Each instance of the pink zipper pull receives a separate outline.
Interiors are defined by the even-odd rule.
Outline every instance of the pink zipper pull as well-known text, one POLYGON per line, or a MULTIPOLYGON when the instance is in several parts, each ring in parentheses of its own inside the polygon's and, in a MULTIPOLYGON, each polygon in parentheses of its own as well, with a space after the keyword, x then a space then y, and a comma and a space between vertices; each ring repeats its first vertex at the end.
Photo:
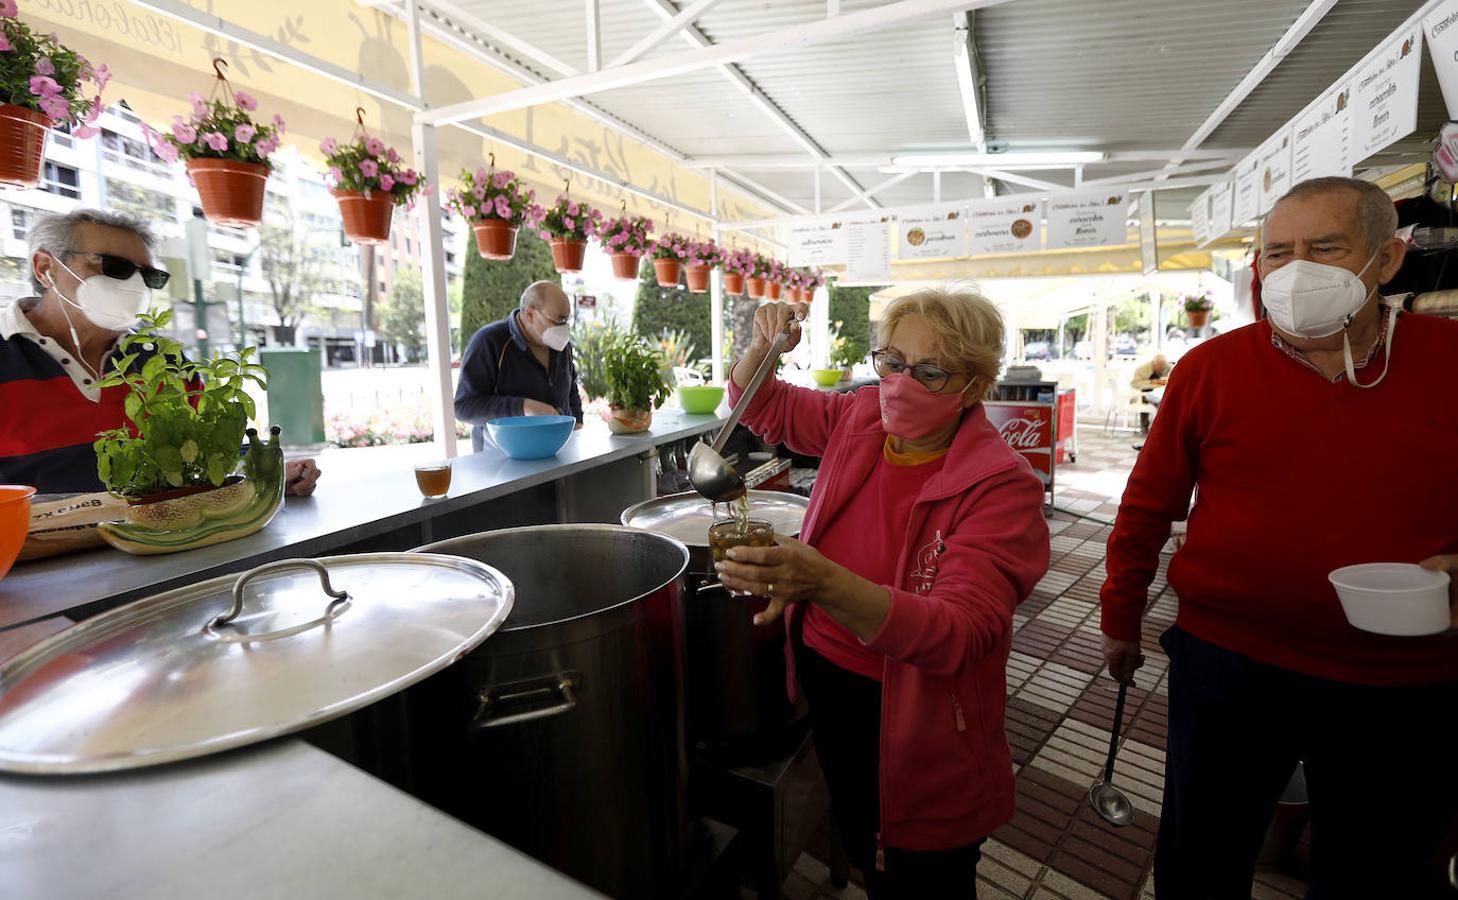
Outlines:
POLYGON ((951 697, 954 708, 956 728, 960 732, 966 732, 966 723, 962 707, 954 691, 951 697))
POLYGON ((877 872, 885 872, 885 850, 881 832, 877 832, 876 837, 876 849, 875 866, 877 872))

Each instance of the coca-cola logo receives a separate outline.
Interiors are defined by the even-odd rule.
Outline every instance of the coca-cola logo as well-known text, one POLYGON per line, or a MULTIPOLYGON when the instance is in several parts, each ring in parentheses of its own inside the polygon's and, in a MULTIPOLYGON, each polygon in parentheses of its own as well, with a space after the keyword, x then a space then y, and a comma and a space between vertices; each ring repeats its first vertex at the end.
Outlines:
POLYGON ((1040 419, 1020 417, 1006 421, 1000 425, 1000 433, 1009 446, 1018 451, 1033 451, 1046 448, 1047 441, 1045 437, 1046 423, 1040 419))

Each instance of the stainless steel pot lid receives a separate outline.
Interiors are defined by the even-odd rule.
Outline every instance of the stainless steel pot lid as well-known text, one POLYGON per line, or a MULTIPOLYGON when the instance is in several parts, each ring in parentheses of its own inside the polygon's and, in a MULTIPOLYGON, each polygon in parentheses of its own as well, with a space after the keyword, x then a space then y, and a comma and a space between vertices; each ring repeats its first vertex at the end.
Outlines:
POLYGON ((359 709, 434 674, 478 645, 504 622, 513 605, 514 587, 497 569, 473 560, 438 554, 376 553, 271 563, 239 576, 224 576, 142 600, 89 619, 30 648, 0 667, 0 771, 31 773, 83 773, 142 767, 213 753, 300 730, 359 709))
MULTIPOLYGON (((708 548, 708 529, 713 522, 730 516, 729 505, 720 503, 717 507, 697 492, 685 492, 648 500, 628 508, 621 515, 622 525, 668 535, 691 547, 708 548)), ((798 495, 774 491, 749 491, 750 517, 771 522, 777 534, 794 537, 800 532, 809 500, 798 495)))

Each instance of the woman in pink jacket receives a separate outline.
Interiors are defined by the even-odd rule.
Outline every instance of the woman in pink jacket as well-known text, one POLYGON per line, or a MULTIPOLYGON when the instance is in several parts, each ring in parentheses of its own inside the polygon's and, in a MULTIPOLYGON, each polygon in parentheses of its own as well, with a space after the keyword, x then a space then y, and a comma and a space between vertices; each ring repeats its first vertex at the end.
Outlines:
MULTIPOLYGON (((983 840, 1013 814, 1014 776, 1005 730, 1005 670, 1011 644, 1013 611, 1048 569, 1049 547, 1041 481, 988 422, 980 403, 994 385, 1003 350, 1003 324, 995 306, 973 291, 926 290, 895 301, 886 311, 873 357, 882 384, 852 393, 824 393, 769 380, 746 412, 744 422, 767 440, 823 460, 799 541, 780 537, 775 548, 735 548, 717 569, 725 586, 772 599, 758 622, 770 622, 789 607, 791 690, 797 682, 809 702, 817 752, 831 793, 833 812, 852 861, 864 872, 870 898, 963 898, 976 896, 975 872, 983 840)), ((757 312, 753 345, 732 371, 730 395, 736 401, 777 334, 804 315, 805 307, 769 303, 757 312)))

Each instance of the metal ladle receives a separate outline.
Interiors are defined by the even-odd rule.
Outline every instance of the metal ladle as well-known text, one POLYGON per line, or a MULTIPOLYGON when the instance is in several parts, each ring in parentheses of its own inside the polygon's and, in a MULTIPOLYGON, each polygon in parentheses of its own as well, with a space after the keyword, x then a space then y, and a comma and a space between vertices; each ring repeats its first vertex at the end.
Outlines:
POLYGON ((690 453, 688 471, 690 481, 697 492, 714 503, 726 503, 737 499, 746 493, 743 479, 723 458, 722 451, 745 410, 764 381, 773 370, 780 353, 789 339, 793 329, 798 327, 798 320, 792 320, 787 329, 775 337, 767 354, 732 410, 726 423, 711 444, 702 441, 696 444, 690 453))
POLYGON ((1126 796, 1112 784, 1112 777, 1118 745, 1128 686, 1128 682, 1120 682, 1108 755, 1101 780, 1092 785, 1088 795, 1091 806, 1099 816, 1114 826, 1123 827, 1132 823, 1134 817, 1132 805, 1126 796))

